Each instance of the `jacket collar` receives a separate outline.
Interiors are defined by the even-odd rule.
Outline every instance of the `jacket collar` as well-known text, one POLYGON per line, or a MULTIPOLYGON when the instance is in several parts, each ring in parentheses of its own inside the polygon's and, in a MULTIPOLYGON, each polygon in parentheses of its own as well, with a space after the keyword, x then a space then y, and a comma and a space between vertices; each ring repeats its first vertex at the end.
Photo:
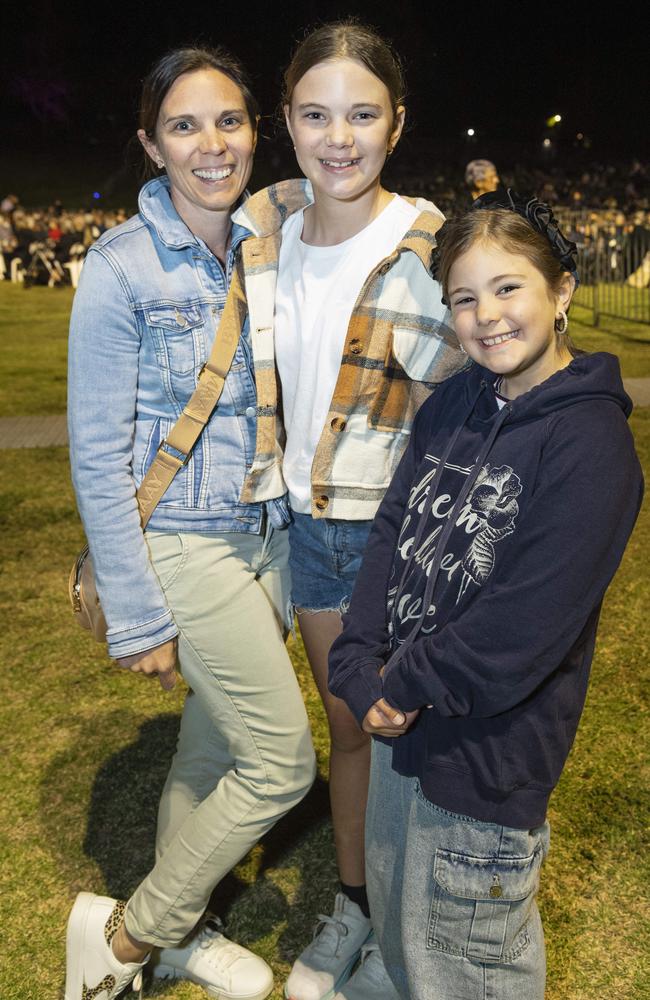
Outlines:
MULTIPOLYGON (((160 242, 170 249, 179 249, 203 245, 202 241, 191 232, 174 207, 169 192, 169 179, 164 176, 152 179, 143 186, 139 194, 138 201, 139 212, 149 227, 154 230, 160 242)), ((250 234, 250 229, 243 224, 234 224, 231 239, 231 250, 250 234)))
MULTIPOLYGON (((289 216, 314 202, 312 187, 309 181, 293 179, 279 182, 258 192, 247 199, 233 215, 233 221, 246 227, 257 237, 266 237, 277 233, 289 216)), ((421 198, 404 198, 420 210, 420 214, 395 250, 396 255, 403 250, 410 250, 416 253, 427 268, 430 264, 431 252, 435 244, 435 234, 444 221, 444 217, 433 203, 421 198)))
POLYGON ((248 228, 254 236, 261 237, 270 236, 279 231, 289 216, 313 203, 312 187, 309 181, 293 179, 279 182, 258 192, 245 201, 233 216, 233 221, 248 228))

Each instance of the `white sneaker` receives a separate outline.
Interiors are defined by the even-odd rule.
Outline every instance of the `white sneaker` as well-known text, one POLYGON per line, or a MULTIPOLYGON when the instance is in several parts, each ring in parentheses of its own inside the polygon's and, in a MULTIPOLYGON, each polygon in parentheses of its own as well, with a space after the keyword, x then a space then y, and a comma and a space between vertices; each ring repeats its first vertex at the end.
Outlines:
POLYGON ((84 892, 77 896, 68 921, 66 941, 67 958, 66 971, 65 1000, 112 1000, 128 986, 145 963, 119 963, 111 949, 111 941, 122 921, 126 904, 111 898, 84 892))
POLYGON ((373 932, 362 948, 359 964, 340 992, 336 994, 334 1000, 391 1000, 399 1000, 399 996, 385 968, 377 940, 373 932))
POLYGON ((363 913, 359 906, 342 893, 337 893, 335 900, 335 907, 332 917, 320 914, 311 944, 306 947, 294 964, 285 987, 285 996, 290 1000, 331 1000, 348 978, 352 968, 359 957, 361 948, 371 932, 371 922, 363 913))
POLYGON ((221 931, 217 921, 208 918, 197 932, 185 944, 156 951, 146 970, 157 979, 184 979, 200 985, 205 989, 209 996, 218 1000, 264 1000, 273 989, 273 973, 265 961, 250 951, 226 938, 221 931))

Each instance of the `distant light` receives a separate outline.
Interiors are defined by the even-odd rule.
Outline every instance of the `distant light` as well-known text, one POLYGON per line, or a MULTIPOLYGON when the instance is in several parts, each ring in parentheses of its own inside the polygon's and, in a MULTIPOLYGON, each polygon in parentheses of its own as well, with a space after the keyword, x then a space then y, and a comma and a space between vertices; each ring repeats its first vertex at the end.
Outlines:
POLYGON ((467 131, 467 135, 470 136, 470 137, 475 135, 475 130, 472 128, 468 128, 467 131))
POLYGON ((576 137, 578 140, 582 140, 584 138, 584 134, 582 132, 578 132, 576 136, 576 137))
POLYGON ((551 146, 551 141, 549 138, 545 138, 543 141, 543 146, 547 148, 551 146))
POLYGON ((99 192, 95 191, 94 193, 93 191, 93 199, 97 200, 101 199, 101 195, 99 192))
POLYGON ((562 115, 556 114, 547 118, 546 123, 548 127, 553 127, 558 124, 562 121, 562 115))

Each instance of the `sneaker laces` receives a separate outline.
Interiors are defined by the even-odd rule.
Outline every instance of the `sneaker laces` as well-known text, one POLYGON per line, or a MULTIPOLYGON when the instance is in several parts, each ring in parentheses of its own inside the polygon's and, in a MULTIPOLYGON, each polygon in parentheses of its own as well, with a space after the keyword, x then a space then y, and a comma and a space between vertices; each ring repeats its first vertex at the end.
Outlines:
POLYGON ((226 972, 235 962, 248 954, 245 949, 225 936, 222 931, 222 923, 216 918, 210 915, 204 922, 199 932, 198 937, 199 946, 205 951, 205 959, 217 972, 226 972), (219 947, 216 950, 213 946, 218 943, 219 947))
POLYGON ((313 945, 322 944, 333 948, 332 954, 336 955, 342 939, 348 935, 349 930, 345 922, 335 917, 321 913, 317 915, 317 922, 314 927, 313 940, 313 945))
POLYGON ((131 984, 131 989, 133 993, 138 993, 138 1000, 142 1000, 144 982, 143 971, 141 968, 136 974, 131 984))

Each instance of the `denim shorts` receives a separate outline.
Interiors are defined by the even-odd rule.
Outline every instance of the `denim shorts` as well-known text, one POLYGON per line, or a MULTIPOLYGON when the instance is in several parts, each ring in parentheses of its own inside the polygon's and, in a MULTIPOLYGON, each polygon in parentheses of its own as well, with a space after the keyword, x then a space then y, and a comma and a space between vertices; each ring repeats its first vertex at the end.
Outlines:
POLYGON ((322 518, 314 519, 311 515, 293 512, 289 532, 290 553, 289 560, 292 582, 292 602, 297 608, 314 611, 347 609, 355 579, 358 572, 372 522, 371 520, 353 521, 322 518))

